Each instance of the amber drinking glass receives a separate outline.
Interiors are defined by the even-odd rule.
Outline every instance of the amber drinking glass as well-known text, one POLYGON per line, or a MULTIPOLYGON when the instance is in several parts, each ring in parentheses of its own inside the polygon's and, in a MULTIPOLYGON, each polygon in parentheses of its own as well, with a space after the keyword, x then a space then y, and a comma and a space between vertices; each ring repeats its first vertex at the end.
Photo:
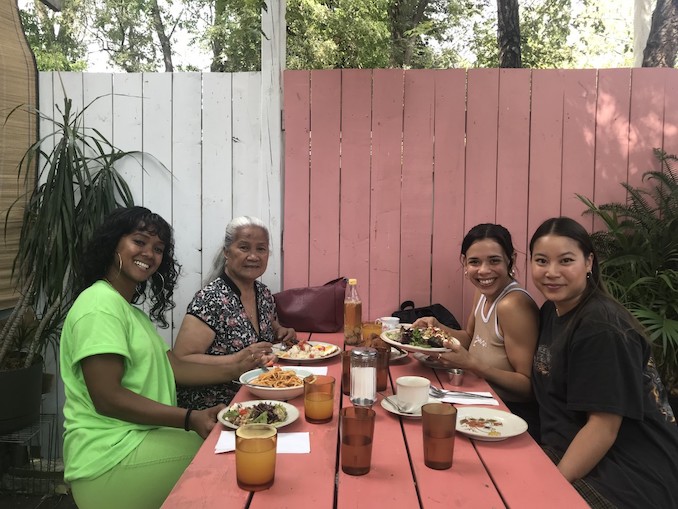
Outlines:
POLYGON ((333 416, 335 379, 331 376, 321 375, 312 375, 304 378, 304 408, 306 421, 315 424, 330 422, 333 416))
POLYGON ((432 403, 421 406, 423 435, 424 457, 425 465, 430 468, 440 470, 449 469, 452 465, 453 460, 454 442, 456 427, 456 419, 457 411, 455 407, 450 404, 442 403, 432 403))
POLYGON ((352 475, 363 475, 368 473, 370 469, 375 417, 375 411, 364 407, 347 407, 340 410, 341 446, 341 467, 343 472, 352 475))
POLYGON ((247 424, 239 427, 236 431, 236 475, 238 486, 242 489, 249 491, 259 491, 267 489, 273 485, 275 473, 277 434, 276 428, 267 424, 247 424))

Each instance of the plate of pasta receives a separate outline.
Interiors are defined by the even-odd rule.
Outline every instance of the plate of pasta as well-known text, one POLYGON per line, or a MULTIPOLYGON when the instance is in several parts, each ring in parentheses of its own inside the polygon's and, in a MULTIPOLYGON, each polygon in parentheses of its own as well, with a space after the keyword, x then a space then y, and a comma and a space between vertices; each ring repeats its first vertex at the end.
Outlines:
POLYGON ((254 395, 261 398, 282 401, 286 401, 303 394, 303 378, 310 375, 310 372, 294 367, 281 367, 275 366, 267 370, 259 369, 255 369, 244 373, 239 377, 239 382, 243 385, 254 395))

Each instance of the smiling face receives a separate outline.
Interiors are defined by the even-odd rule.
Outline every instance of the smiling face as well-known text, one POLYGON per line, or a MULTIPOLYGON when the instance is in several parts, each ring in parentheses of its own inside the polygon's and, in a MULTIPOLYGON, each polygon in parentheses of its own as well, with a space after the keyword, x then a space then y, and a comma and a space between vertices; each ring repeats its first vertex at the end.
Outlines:
POLYGON ((113 262, 107 272, 107 279, 121 294, 130 300, 138 283, 145 281, 155 273, 162 262, 165 244, 157 235, 140 230, 137 230, 129 234, 122 236, 118 242, 113 262))
POLYGON ((238 229, 230 246, 225 250, 226 266, 226 271, 230 278, 235 281, 239 281, 250 284, 264 273, 267 267, 269 252, 269 239, 265 230, 257 226, 246 226, 238 229))
POLYGON ((497 241, 487 238, 475 242, 467 249, 466 254, 463 258, 464 267, 468 278, 480 291, 490 299, 499 295, 501 292, 512 279, 509 273, 509 259, 501 245, 497 241))
POLYGON ((531 263, 533 281, 544 297, 555 304, 559 315, 563 315, 574 308, 580 301, 587 285, 587 274, 592 270, 593 260, 593 253, 586 256, 577 242, 569 237, 551 234, 538 238, 533 245, 531 263))

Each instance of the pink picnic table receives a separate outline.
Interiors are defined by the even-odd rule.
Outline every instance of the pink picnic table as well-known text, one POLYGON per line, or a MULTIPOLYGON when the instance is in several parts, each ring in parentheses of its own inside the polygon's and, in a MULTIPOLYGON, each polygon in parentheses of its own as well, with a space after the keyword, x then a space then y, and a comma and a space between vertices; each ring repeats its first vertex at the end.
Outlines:
MULTIPOLYGON (((424 466, 421 423, 420 419, 400 417, 383 409, 378 401, 374 406, 376 420, 370 473, 363 476, 350 476, 342 472, 339 463, 338 408, 350 405, 347 395, 335 398, 335 415, 328 424, 309 424, 303 418, 303 397, 288 401, 300 410, 300 418, 279 432, 309 432, 311 454, 277 454, 275 482, 269 490, 252 493, 240 489, 236 483, 234 453, 214 454, 215 445, 224 426, 218 423, 176 485, 163 505, 162 509, 213 508, 222 507, 259 509, 307 507, 335 509, 365 507, 374 504, 391 509, 432 508, 532 508, 542 507, 575 509, 589 507, 527 433, 498 442, 483 442, 470 439, 458 433, 455 438, 454 463, 451 469, 439 471, 424 466)), ((436 384, 451 388, 446 374, 424 366, 410 356, 390 366, 390 388, 378 398, 391 395, 396 377, 406 375, 425 376, 436 384)), ((341 394, 341 360, 338 356, 315 364, 328 367, 328 373, 337 379, 337 394, 341 394)), ((463 390, 494 392, 484 380, 466 374, 463 390)), ((343 334, 305 334, 313 340, 343 345, 343 334)), ((236 396, 234 402, 254 399, 244 387, 236 396)), ((494 408, 507 409, 495 394, 500 406, 494 408)))

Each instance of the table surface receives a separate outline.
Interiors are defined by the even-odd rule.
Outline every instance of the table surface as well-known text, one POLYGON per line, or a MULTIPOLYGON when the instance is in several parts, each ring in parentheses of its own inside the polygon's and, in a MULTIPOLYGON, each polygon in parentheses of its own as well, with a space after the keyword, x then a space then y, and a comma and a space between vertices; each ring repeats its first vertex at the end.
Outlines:
MULTIPOLYGON (((337 379, 334 417, 327 424, 309 424, 304 419, 303 396, 288 401, 300 410, 300 418, 279 432, 309 432, 311 454, 277 454, 274 485, 268 490, 252 493, 240 489, 236 482, 234 453, 215 454, 214 448, 220 433, 226 427, 218 423, 176 485, 162 507, 166 509, 237 507, 256 509, 313 507, 318 508, 353 508, 376 502, 382 507, 411 509, 417 507, 521 508, 542 507, 575 509, 589 507, 527 433, 498 442, 475 441, 457 433, 455 439, 453 467, 447 470, 434 470, 424 466, 421 421, 416 418, 402 418, 383 409, 378 401, 374 406, 376 419, 370 472, 362 477, 343 474, 339 465, 339 440, 338 409, 350 405, 348 397, 341 395, 341 360, 338 356, 312 365, 328 366, 328 373, 337 379)), ((397 377, 405 375, 423 376, 440 386, 451 388, 446 372, 425 367, 411 355, 390 365, 390 387, 378 399, 391 395, 397 377)), ((462 390, 492 391, 484 380, 467 373, 462 390)), ((343 345, 343 334, 314 334, 310 339, 343 345)), ((242 388, 232 402, 255 399, 246 388, 242 388)), ((495 394, 501 406, 491 408, 508 410, 495 394)))

